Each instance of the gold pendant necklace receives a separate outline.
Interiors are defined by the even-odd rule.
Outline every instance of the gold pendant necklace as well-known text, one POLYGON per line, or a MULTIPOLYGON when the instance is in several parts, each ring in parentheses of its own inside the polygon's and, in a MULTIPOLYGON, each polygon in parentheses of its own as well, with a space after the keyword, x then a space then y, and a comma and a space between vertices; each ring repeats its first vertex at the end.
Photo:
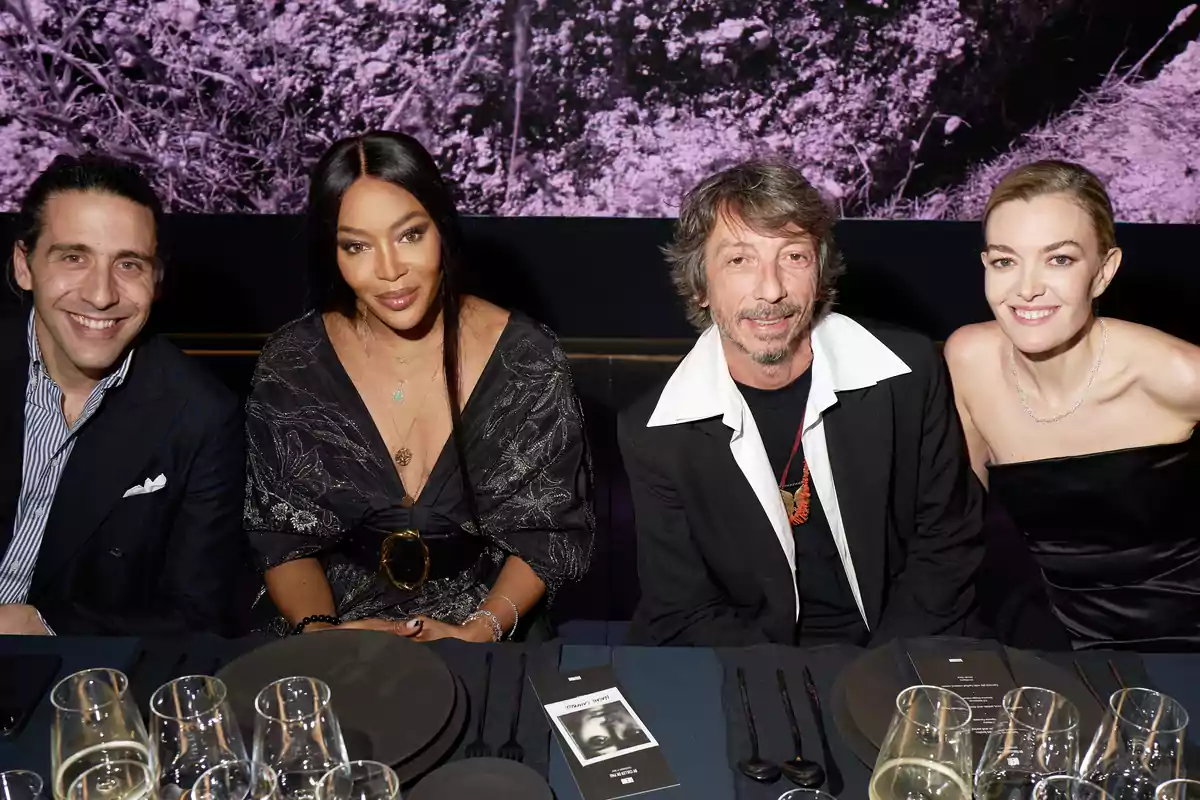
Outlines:
MULTIPOLYGON (((395 463, 402 467, 408 466, 412 462, 413 453, 407 445, 426 400, 431 391, 439 371, 435 369, 431 374, 429 383, 418 405, 414 409, 412 420, 401 445, 394 451, 393 456, 395 463)), ((398 434, 394 418, 389 415, 392 420, 394 431, 398 434)))

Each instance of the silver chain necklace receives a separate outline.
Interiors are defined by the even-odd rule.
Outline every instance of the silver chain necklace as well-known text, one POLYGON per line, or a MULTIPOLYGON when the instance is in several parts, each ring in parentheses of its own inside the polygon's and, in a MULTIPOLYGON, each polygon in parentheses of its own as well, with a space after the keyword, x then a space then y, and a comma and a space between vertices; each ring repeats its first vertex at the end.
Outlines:
POLYGON ((1107 340, 1107 329, 1103 318, 1097 318, 1102 336, 1098 355, 1093 365, 1087 382, 1074 406, 1068 410, 1047 418, 1038 417, 1029 405, 1026 393, 1022 388, 1019 381, 1015 356, 1015 345, 1010 349, 1009 364, 1020 402, 1028 416, 1036 422, 1043 424, 1049 424, 1057 422, 1075 413, 1081 406, 1096 377, 1097 373, 1102 361, 1107 340))

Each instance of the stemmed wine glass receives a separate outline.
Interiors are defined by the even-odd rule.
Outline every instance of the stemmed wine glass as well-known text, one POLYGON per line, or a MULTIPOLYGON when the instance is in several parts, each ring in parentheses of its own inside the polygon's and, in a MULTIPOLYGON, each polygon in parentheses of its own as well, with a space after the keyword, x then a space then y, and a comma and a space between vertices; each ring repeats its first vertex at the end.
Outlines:
POLYGON ((332 708, 330 689, 323 681, 307 677, 291 677, 275 681, 260 691, 255 700, 256 717, 254 729, 253 761, 273 767, 277 775, 280 795, 285 800, 314 800, 317 785, 330 769, 347 763, 348 759, 339 724, 332 708))
POLYGON ((1200 800, 1200 781, 1184 779, 1173 779, 1162 784, 1156 789, 1155 800, 1200 800))
POLYGON ((1042 779, 1034 788, 1032 796, 1034 800, 1111 800, 1108 794, 1100 787, 1076 776, 1056 775, 1042 779))
POLYGON ((65 800, 152 800, 155 796, 156 785, 152 768, 143 762, 128 760, 114 760, 100 763, 81 773, 70 785, 66 793, 65 800))
POLYGON ((13 770, 0 773, 0 800, 40 800, 43 788, 43 779, 36 773, 25 770, 13 770))
POLYGON ((246 749, 233 713, 226 700, 227 693, 225 684, 217 678, 206 676, 185 676, 162 685, 151 697, 151 738, 156 746, 159 765, 159 786, 162 800, 174 800, 193 786, 199 777, 212 767, 230 761, 246 760, 246 749))
POLYGON ((966 701, 954 692, 936 686, 913 686, 901 692, 896 699, 896 709, 881 747, 869 788, 870 800, 915 800, 933 797, 943 800, 971 800, 971 726, 972 712, 966 701))
POLYGON ((1154 800, 1156 788, 1170 780, 1184 777, 1184 744, 1188 719, 1187 711, 1174 698, 1142 687, 1118 690, 1112 695, 1103 721, 1096 733, 1081 765, 1080 775, 1100 787, 1115 800, 1154 800))
POLYGON ((325 775, 318 786, 315 800, 400 800, 400 782, 395 772, 387 765, 373 761, 355 761, 334 768, 325 775))
POLYGON ((199 778, 192 789, 192 800, 274 800, 278 787, 277 775, 272 768, 264 764, 242 760, 220 764, 210 769, 199 778))
MULTIPOLYGON (((89 669, 72 674, 58 683, 51 692, 54 715, 51 731, 52 792, 55 800, 66 800, 70 789, 83 774, 106 764, 142 764, 155 774, 155 759, 142 718, 130 691, 128 679, 122 672, 110 669, 89 669)), ((93 794, 87 800, 96 800, 104 795, 93 794)), ((131 767, 120 774, 133 774, 131 767)), ((95 780, 101 773, 92 773, 95 780)))
POLYGON ((1021 687, 1005 693, 996 722, 985 745, 975 776, 975 797, 979 800, 1028 800, 1036 784, 1043 778, 1053 775, 1074 774, 1079 760, 1079 733, 1080 715, 1074 704, 1058 693, 1036 687, 1021 687))

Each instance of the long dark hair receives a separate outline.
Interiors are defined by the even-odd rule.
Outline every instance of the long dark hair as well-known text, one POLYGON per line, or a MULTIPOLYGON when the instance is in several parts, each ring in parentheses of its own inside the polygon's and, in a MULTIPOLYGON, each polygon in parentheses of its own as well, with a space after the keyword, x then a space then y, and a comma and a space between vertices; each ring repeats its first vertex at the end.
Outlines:
POLYGON ((439 235, 441 277, 438 297, 443 321, 443 367, 452 423, 451 439, 455 450, 467 505, 477 533, 481 533, 476 499, 468 472, 460 407, 459 354, 463 238, 454 199, 431 156, 417 140, 402 133, 379 131, 342 139, 331 146, 314 168, 310 183, 307 216, 309 243, 309 293, 311 306, 321 312, 337 311, 352 319, 356 312, 356 298, 337 265, 337 227, 341 203, 350 186, 361 177, 370 177, 389 182, 412 194, 431 217, 439 235))

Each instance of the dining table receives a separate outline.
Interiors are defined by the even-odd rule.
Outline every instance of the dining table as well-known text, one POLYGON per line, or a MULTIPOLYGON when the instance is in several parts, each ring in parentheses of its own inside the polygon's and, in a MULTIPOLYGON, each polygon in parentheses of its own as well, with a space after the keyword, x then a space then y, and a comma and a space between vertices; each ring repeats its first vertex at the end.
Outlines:
MULTIPOLYGON (((446 760, 465 759, 468 744, 474 739, 484 676, 491 675, 485 735, 494 749, 508 737, 517 658, 524 652, 529 664, 569 671, 611 665, 625 696, 658 745, 679 785, 658 791, 654 796, 695 800, 774 800, 791 787, 786 780, 761 785, 740 774, 736 764, 749 754, 748 734, 734 675, 740 666, 746 676, 764 758, 781 761, 794 756, 791 731, 775 694, 777 671, 784 670, 794 685, 804 687, 800 675, 807 667, 816 689, 830 752, 823 754, 817 720, 802 688, 796 695, 794 704, 807 758, 832 761, 822 766, 837 779, 831 788, 840 800, 867 800, 871 767, 841 733, 833 712, 835 685, 841 672, 862 655, 863 649, 842 644, 805 649, 766 644, 747 648, 637 647, 607 643, 618 638, 606 632, 605 623, 593 623, 587 634, 540 643, 471 644, 452 640, 429 643, 468 690, 471 708, 462 736, 446 760), (495 667, 484 672, 483 662, 490 651, 495 667)), ((180 675, 215 674, 226 664, 271 640, 261 635, 226 640, 209 634, 177 637, 0 637, 0 655, 47 653, 61 656, 60 678, 83 669, 103 667, 125 670, 143 709, 151 691, 180 675)), ((1040 658, 1067 669, 1084 670, 1097 693, 1105 696, 1118 688, 1114 667, 1129 681, 1171 695, 1185 707, 1200 712, 1200 654, 1089 650, 1037 653, 1040 658)), ((519 720, 525 763, 544 776, 558 800, 583 800, 559 742, 555 739, 534 692, 524 692, 519 720)), ((29 769, 48 776, 53 713, 48 692, 17 737, 0 741, 0 770, 29 769)), ((1189 747, 1200 744, 1200 723, 1189 731, 1189 747)), ((1083 731, 1082 742, 1090 741, 1092 731, 1083 731)))

